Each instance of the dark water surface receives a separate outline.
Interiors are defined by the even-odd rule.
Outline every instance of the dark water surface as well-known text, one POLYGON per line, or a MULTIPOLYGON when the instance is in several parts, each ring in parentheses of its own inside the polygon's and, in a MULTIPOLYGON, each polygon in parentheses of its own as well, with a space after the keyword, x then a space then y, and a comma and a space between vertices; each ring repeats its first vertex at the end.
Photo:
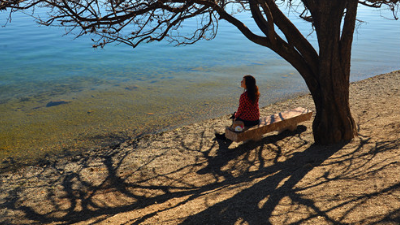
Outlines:
MULTIPOLYGON (((14 160, 25 163, 52 153, 75 152, 114 143, 143 134, 157 132, 228 114, 236 110, 239 96, 241 92, 240 81, 244 74, 252 74, 256 77, 262 95, 260 105, 265 106, 284 99, 307 92, 304 82, 296 71, 285 61, 268 49, 254 44, 247 40, 232 26, 222 21, 217 38, 211 41, 203 41, 191 46, 175 47, 162 42, 143 45, 135 49, 122 45, 108 46, 104 49, 91 49, 90 36, 76 39, 72 36, 63 36, 65 30, 57 28, 40 27, 24 14, 15 14, 11 23, 0 29, 0 167, 6 167, 14 160)), ((391 13, 374 9, 359 8, 359 19, 364 21, 357 30, 354 37, 352 69, 352 82, 380 74, 400 69, 400 21, 389 20, 391 13)), ((296 21, 304 35, 312 31, 308 24, 296 21)), ((0 23, 4 24, 7 15, 3 13, 0 17, 0 23)), ((315 37, 312 33, 308 38, 315 43, 315 37)), ((252 28, 251 20, 245 20, 252 28)))

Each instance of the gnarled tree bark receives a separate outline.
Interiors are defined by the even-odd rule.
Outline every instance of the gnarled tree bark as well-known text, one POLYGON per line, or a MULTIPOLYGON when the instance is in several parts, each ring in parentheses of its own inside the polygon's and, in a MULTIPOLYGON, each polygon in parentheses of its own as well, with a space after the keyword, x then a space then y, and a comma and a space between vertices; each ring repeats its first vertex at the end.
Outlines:
POLYGON ((325 144, 336 143, 340 141, 348 141, 357 135, 356 125, 351 113, 349 102, 349 86, 350 70, 351 50, 357 10, 357 0, 342 1, 329 1, 317 6, 312 3, 309 4, 310 10, 315 22, 314 23, 315 29, 318 37, 319 47, 319 67, 316 75, 317 85, 309 87, 313 97, 316 108, 316 116, 313 125, 313 130, 314 138, 316 143, 325 144), (342 14, 345 13, 344 20, 342 14))

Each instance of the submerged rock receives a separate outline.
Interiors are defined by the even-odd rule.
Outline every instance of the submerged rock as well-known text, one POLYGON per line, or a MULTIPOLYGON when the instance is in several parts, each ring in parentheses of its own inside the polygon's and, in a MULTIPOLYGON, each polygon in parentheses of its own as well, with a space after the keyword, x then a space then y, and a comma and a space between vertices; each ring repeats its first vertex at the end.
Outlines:
POLYGON ((46 107, 59 106, 57 105, 67 104, 71 102, 70 100, 57 100, 55 101, 51 101, 46 104, 46 107))

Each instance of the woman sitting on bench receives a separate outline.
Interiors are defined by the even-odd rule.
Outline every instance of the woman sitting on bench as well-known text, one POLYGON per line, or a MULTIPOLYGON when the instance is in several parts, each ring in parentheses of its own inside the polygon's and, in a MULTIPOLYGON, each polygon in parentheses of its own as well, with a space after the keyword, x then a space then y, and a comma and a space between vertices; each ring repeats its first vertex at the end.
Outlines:
MULTIPOLYGON (((259 124, 259 115, 260 117, 258 101, 260 94, 257 87, 255 78, 250 75, 245 75, 241 81, 241 85, 244 89, 244 91, 241 95, 239 101, 239 106, 237 111, 232 115, 231 119, 233 119, 233 130, 240 122, 246 127, 250 127, 255 126, 259 124)), ((216 138, 219 139, 226 140, 225 134, 221 134, 215 133, 216 138)))
POLYGON ((260 94, 254 77, 250 75, 245 75, 241 82, 241 87, 244 88, 244 92, 241 95, 239 101, 239 106, 237 111, 232 117, 234 121, 242 121, 245 127, 250 127, 255 126, 259 124, 259 119, 260 115, 259 110, 259 106, 258 102, 260 94))

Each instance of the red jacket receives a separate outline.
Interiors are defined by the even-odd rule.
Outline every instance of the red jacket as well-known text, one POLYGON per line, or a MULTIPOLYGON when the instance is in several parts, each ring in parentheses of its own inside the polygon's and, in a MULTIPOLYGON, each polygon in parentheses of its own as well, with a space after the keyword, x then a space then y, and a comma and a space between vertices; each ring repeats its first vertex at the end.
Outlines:
POLYGON ((259 120, 260 112, 259 114, 259 110, 258 99, 257 102, 254 104, 253 104, 248 96, 247 91, 243 93, 242 93, 239 100, 239 106, 237 111, 235 114, 235 118, 239 118, 243 120, 250 121, 254 121, 259 120))

